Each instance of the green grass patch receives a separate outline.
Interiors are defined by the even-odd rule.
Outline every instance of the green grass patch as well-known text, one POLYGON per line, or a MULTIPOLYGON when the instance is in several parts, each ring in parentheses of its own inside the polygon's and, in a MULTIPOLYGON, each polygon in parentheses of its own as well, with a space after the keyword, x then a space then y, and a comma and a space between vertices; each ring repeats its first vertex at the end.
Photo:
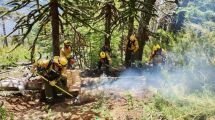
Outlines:
POLYGON ((14 118, 14 114, 10 112, 7 112, 7 111, 4 107, 0 106, 0 120, 13 120, 14 118))
POLYGON ((11 51, 12 48, 14 48, 14 46, 10 46, 8 47, 0 48, 0 66, 3 68, 11 66, 16 66, 16 63, 19 62, 24 62, 29 61, 24 57, 29 57, 30 55, 30 51, 29 53, 28 47, 22 46, 19 47, 14 50, 15 51, 10 52, 8 51, 11 51))
POLYGON ((209 119, 209 118, 214 116, 215 114, 215 96, 211 94, 204 94, 204 93, 200 95, 195 94, 184 96, 179 96, 172 98, 170 98, 164 97, 158 94, 153 97, 151 102, 144 105, 144 119, 161 119, 159 118, 168 119, 187 120, 192 120, 190 119, 197 120, 204 120, 209 119))

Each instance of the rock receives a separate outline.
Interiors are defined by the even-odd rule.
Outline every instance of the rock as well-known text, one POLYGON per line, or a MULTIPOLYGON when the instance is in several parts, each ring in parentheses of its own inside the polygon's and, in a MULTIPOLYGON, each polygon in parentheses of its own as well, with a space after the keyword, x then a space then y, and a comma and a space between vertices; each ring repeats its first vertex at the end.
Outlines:
POLYGON ((36 101, 29 101, 28 104, 33 105, 37 104, 34 102, 36 101))
POLYGON ((80 116, 73 114, 70 119, 73 120, 79 120, 80 118, 80 116))
POLYGON ((25 106, 29 105, 28 104, 24 102, 23 102, 19 105, 25 106))
POLYGON ((35 101, 37 104, 40 100, 39 99, 35 99, 35 101))
POLYGON ((18 98, 15 98, 11 99, 12 104, 13 103, 16 103, 19 99, 18 98))
POLYGON ((26 106, 18 105, 17 104, 17 108, 20 110, 24 110, 28 108, 26 106))
POLYGON ((17 107, 13 107, 13 110, 18 111, 22 111, 17 107))
POLYGON ((71 113, 64 113, 63 111, 62 115, 64 118, 65 119, 69 119, 71 117, 71 113))

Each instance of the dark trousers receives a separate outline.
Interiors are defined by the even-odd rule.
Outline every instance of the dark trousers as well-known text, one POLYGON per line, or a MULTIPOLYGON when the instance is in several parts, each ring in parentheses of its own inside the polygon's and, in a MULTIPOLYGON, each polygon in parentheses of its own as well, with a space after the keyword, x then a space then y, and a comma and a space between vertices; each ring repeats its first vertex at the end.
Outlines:
POLYGON ((107 74, 111 73, 109 71, 109 64, 108 60, 100 60, 98 63, 98 69, 101 70, 102 66, 106 68, 104 70, 105 74, 109 75, 107 74))
POLYGON ((68 60, 67 69, 73 69, 73 65, 70 63, 71 59, 70 57, 69 59, 66 60, 68 60))
MULTIPOLYGON (((48 83, 50 82, 45 81, 45 94, 46 100, 50 100, 51 101, 56 97, 61 97, 63 94, 63 92, 59 89, 54 86, 52 86, 48 83)), ((67 80, 64 78, 60 79, 56 84, 56 85, 65 90, 66 89, 66 85, 63 85, 66 83, 63 83, 67 80)))

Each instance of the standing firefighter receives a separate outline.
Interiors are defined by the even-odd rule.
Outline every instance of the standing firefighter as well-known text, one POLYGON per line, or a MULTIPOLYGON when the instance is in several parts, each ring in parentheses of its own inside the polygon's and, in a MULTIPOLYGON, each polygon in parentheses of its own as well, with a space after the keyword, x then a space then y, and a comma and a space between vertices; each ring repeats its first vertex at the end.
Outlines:
POLYGON ((32 71, 33 73, 37 72, 37 74, 39 74, 47 79, 49 81, 45 81, 44 79, 45 86, 45 90, 46 102, 50 104, 54 103, 54 99, 55 97, 63 99, 62 98, 62 91, 53 86, 55 86, 56 85, 62 88, 63 88, 63 86, 62 82, 65 81, 66 81, 66 77, 62 75, 65 71, 65 66, 66 66, 68 62, 66 58, 64 57, 55 56, 53 59, 49 60, 40 60, 36 63, 34 65, 32 71))
POLYGON ((166 59, 164 50, 159 46, 161 45, 156 44, 158 45, 154 45, 152 51, 150 58, 150 62, 152 63, 154 67, 158 67, 163 64, 165 63, 165 59, 166 59))
POLYGON ((130 64, 134 62, 134 56, 135 58, 134 54, 139 48, 138 41, 135 35, 136 34, 132 34, 128 40, 126 44, 126 51, 128 55, 127 58, 129 61, 129 63, 128 63, 130 67, 132 65, 130 64))
POLYGON ((101 67, 104 66, 105 68, 105 73, 108 74, 109 74, 109 67, 112 63, 112 60, 109 54, 109 50, 110 51, 108 46, 104 45, 106 46, 103 46, 100 53, 99 52, 99 56, 98 69, 101 70, 101 67))
POLYGON ((72 66, 75 62, 75 61, 72 56, 71 53, 72 49, 71 46, 71 42, 67 40, 64 41, 64 46, 60 51, 60 56, 63 57, 67 58, 68 62, 68 64, 67 68, 70 69, 72 68, 72 66))

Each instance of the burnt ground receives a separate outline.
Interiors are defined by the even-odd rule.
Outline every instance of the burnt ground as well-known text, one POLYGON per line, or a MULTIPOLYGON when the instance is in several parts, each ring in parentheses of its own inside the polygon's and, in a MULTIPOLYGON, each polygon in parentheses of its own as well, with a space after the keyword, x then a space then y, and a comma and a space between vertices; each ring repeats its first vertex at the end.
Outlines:
MULTIPOLYGON (((101 120, 107 120, 111 119, 118 120, 130 120, 141 119, 143 116, 143 104, 150 102, 150 98, 154 95, 147 90, 146 90, 138 95, 128 94, 126 92, 115 90, 101 90, 96 89, 94 90, 90 89, 90 90, 84 88, 83 85, 83 89, 80 95, 80 102, 77 104, 73 104, 71 99, 66 97, 64 101, 58 101, 55 105, 49 106, 45 103, 40 101, 40 93, 36 92, 29 92, 24 95, 19 94, 9 95, 0 95, 0 101, 4 104, 0 107, 1 113, 0 118, 4 118, 9 119, 11 118, 15 120, 96 120, 94 119, 101 120)), ((97 74, 90 77, 92 71, 88 72, 84 72, 85 76, 85 80, 89 78, 91 81, 98 80, 97 74)), ((13 71, 13 77, 20 75, 20 73, 14 74, 14 73, 19 72, 24 73, 24 71, 16 70, 11 70, 13 71)), ((112 76, 117 76, 121 71, 112 72, 112 76)), ((11 76, 11 72, 0 76, 11 76)), ((92 82, 95 83, 97 82, 92 82)))
POLYGON ((59 102, 51 106, 46 105, 44 102, 40 102, 38 98, 32 97, 35 95, 29 95, 25 96, 15 95, 16 96, 5 97, 1 97, 1 101, 5 102, 4 103, 3 107, 7 110, 8 117, 11 117, 15 119, 13 120, 41 120, 45 119, 58 120, 72 120, 81 119, 86 120, 95 119, 96 116, 99 116, 99 114, 91 110, 92 108, 92 103, 87 103, 83 104, 80 106, 71 105, 71 100, 69 99, 64 100, 66 101, 60 102, 59 102))
POLYGON ((4 103, 2 107, 7 110, 7 118, 12 118, 15 120, 44 120, 48 119, 53 120, 94 120, 97 118, 103 120, 103 119, 107 120, 111 119, 118 120, 122 120, 139 119, 142 117, 143 113, 143 106, 137 102, 139 101, 143 101, 147 103, 152 94, 149 94, 144 97, 146 98, 142 98, 134 97, 134 98, 127 95, 117 95, 112 93, 107 95, 103 96, 100 94, 91 98, 87 96, 81 98, 81 102, 78 104, 72 104, 71 99, 67 98, 63 101, 62 102, 58 102, 55 104, 51 106, 49 106, 43 102, 40 101, 37 97, 37 93, 32 93, 24 96, 22 95, 16 95, 4 97, 0 96, 1 101, 4 103))

